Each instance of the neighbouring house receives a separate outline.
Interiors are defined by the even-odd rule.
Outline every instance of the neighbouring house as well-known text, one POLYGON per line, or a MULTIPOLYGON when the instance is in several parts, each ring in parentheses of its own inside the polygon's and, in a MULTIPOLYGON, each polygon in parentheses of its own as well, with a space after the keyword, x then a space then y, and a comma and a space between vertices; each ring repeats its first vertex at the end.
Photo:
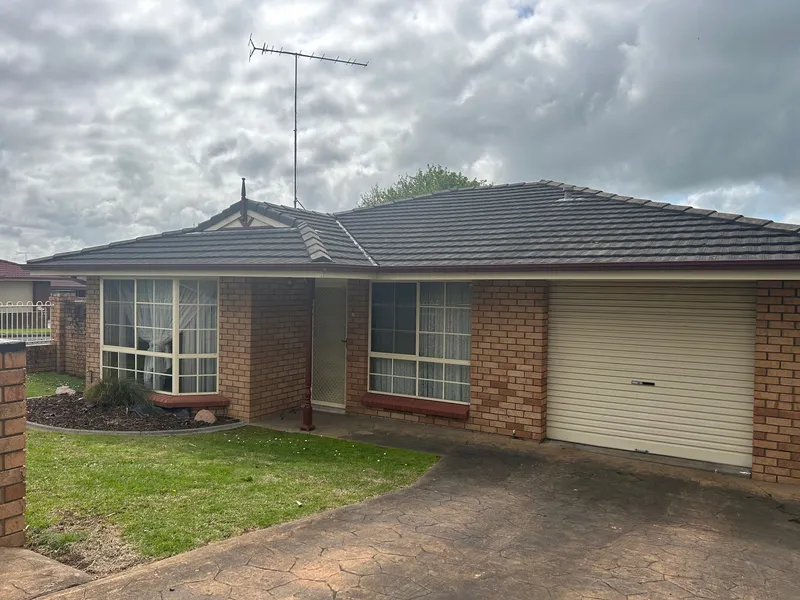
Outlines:
POLYGON ((77 278, 69 277, 56 278, 45 275, 33 274, 21 265, 8 261, 0 260, 0 304, 21 304, 44 302, 48 301, 51 293, 62 292, 69 292, 79 296, 85 295, 85 282, 77 278))
POLYGON ((751 470, 757 479, 800 484, 800 226, 615 195, 550 181, 440 192, 391 204, 331 214, 312 212, 245 199, 196 227, 30 261, 30 270, 87 275, 87 382, 103 377, 137 377, 153 388, 161 405, 224 407, 230 415, 249 421, 300 406, 311 382, 312 403, 316 408, 382 416, 537 440, 551 439, 719 463, 751 470))

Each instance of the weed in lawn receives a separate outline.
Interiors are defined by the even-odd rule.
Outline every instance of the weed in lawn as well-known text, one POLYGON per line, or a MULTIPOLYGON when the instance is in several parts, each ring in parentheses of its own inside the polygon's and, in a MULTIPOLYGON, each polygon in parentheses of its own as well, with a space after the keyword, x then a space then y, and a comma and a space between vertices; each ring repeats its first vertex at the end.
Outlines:
POLYGON ((104 517, 84 517, 66 513, 61 515, 57 523, 47 528, 30 528, 29 533, 29 545, 41 553, 96 576, 103 576, 129 568, 144 561, 143 557, 132 548, 123 538, 120 528, 109 523, 104 517))

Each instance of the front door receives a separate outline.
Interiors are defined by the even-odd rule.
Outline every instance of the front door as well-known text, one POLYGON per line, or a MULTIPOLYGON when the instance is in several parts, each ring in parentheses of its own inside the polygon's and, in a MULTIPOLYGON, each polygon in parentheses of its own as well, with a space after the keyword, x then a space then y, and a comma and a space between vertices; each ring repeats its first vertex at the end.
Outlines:
POLYGON ((344 409, 345 401, 346 345, 347 320, 346 307, 347 290, 346 281, 338 282, 317 282, 314 305, 313 373, 312 402, 317 405, 344 409))

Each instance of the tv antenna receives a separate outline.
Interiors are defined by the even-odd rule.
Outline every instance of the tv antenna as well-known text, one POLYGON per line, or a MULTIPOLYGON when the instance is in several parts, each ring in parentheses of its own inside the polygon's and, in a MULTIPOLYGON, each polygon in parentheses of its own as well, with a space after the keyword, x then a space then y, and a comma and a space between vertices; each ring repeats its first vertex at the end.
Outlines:
POLYGON ((286 50, 282 47, 278 48, 264 44, 260 47, 256 46, 253 41, 251 33, 249 41, 250 52, 248 61, 249 63, 256 51, 260 51, 262 55, 267 53, 294 57, 294 208, 297 208, 298 204, 304 209, 306 208, 298 201, 297 188, 297 95, 298 73, 298 58, 305 58, 327 62, 338 63, 350 66, 368 67, 369 62, 360 62, 352 58, 345 60, 337 56, 335 58, 324 55, 308 54, 286 50))

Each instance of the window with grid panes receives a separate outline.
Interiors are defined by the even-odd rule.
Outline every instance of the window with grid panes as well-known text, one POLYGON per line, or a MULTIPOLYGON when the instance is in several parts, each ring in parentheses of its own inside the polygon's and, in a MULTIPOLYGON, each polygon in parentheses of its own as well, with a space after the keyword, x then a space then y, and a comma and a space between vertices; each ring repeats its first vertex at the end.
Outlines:
POLYGON ((370 391, 465 403, 469 402, 469 370, 471 331, 471 287, 469 283, 459 282, 383 283, 372 283, 370 343, 370 368, 369 379, 370 391))
POLYGON ((216 280, 120 279, 103 279, 102 377, 126 377, 137 378, 150 389, 170 393, 200 393, 217 392, 217 376, 218 293, 216 280))

